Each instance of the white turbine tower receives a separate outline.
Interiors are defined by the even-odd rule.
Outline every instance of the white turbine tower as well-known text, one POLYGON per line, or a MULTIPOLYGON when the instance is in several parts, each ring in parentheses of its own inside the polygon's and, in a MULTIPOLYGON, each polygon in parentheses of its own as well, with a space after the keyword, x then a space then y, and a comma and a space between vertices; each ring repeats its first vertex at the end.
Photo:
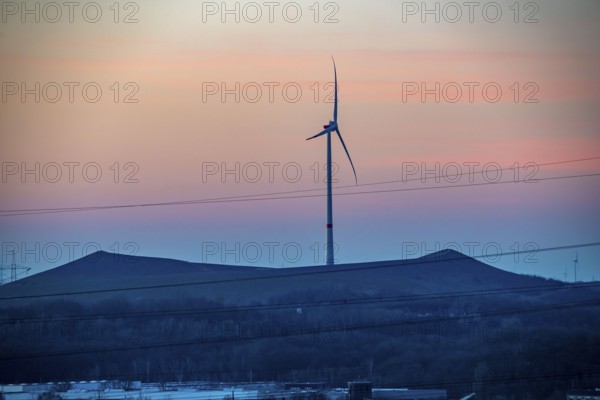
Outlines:
POLYGON ((332 206, 332 162, 331 139, 332 132, 336 132, 338 137, 339 138, 349 160, 354 173, 356 184, 357 182, 357 178, 355 169, 347 148, 342 137, 339 129, 337 120, 338 112, 338 91, 337 74, 335 62, 332 56, 334 70, 335 86, 334 90, 335 94, 334 99, 334 107, 333 120, 326 125, 324 125, 324 130, 306 140, 310 140, 327 134, 327 221, 326 228, 327 232, 326 263, 328 265, 333 265, 334 263, 333 225, 332 206))

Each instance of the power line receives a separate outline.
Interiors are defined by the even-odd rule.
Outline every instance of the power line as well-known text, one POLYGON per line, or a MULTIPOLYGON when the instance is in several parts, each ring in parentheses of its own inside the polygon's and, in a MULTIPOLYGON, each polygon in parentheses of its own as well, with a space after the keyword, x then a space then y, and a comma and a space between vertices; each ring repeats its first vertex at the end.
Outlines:
POLYGON ((9 269, 11 276, 9 282, 13 282, 23 275, 27 275, 31 268, 18 264, 14 261, 14 249, 12 252, 13 261, 9 264, 0 263, 0 286, 5 284, 4 279, 4 271, 9 269), (16 270, 22 270, 19 272, 16 270), (14 270, 14 276, 12 275, 14 270))
MULTIPOLYGON (((169 206, 191 205, 204 204, 229 203, 281 200, 324 197, 327 194, 315 194, 313 195, 306 195, 275 197, 239 198, 209 199, 203 200, 154 203, 107 206, 95 206, 75 208, 70 208, 56 209, 45 211, 38 211, 31 209, 32 212, 20 212, 4 214, 0 210, 0 217, 47 214, 89 211, 95 211, 113 209, 135 208, 146 207, 169 206)), ((493 185, 523 183, 528 181, 501 181, 495 182, 474 183, 442 186, 435 186, 412 188, 394 189, 354 192, 335 193, 336 196, 340 196, 402 192, 429 190, 446 189, 487 186, 493 185)), ((535 181, 547 181, 568 179, 594 177, 600 176, 600 173, 588 174, 554 177, 536 178, 535 181)))
MULTIPOLYGON (((225 197, 178 201, 128 204, 119 205, 97 206, 20 209, 14 209, 0 210, 0 217, 46 214, 83 211, 93 211, 113 209, 149 207, 219 203, 228 202, 251 201, 309 198, 325 196, 327 194, 319 194, 299 196, 290 196, 278 197, 282 195, 319 191, 323 191, 323 188, 288 191, 225 197), (276 197, 264 197, 266 196, 278 196, 276 197)), ((372 191, 337 193, 336 195, 368 194, 437 189, 490 185, 494 184, 544 181, 558 179, 567 179, 598 176, 599 174, 586 174, 561 177, 542 178, 494 182, 476 183, 418 188, 395 189, 382 191, 372 191)), ((337 186, 335 189, 351 188, 419 181, 423 178, 411 178, 413 179, 396 180, 354 185, 337 186)), ((600 156, 580 159, 560 161, 540 164, 535 164, 537 167, 579 162, 600 159, 600 156)), ((445 174, 447 175, 436 176, 436 179, 452 177, 457 175, 445 174)), ((501 168, 495 170, 500 171, 513 170, 517 168, 501 168)), ((527 165, 517 167, 519 169, 528 169, 527 165)))
MULTIPOLYGON (((288 332, 282 332, 278 334, 273 334, 250 336, 240 336, 217 338, 209 340, 199 339, 135 345, 109 347, 90 349, 83 349, 38 353, 21 354, 10 356, 0 356, 0 361, 66 356, 135 350, 142 350, 197 345, 251 341, 262 339, 284 338, 292 336, 307 335, 385 328, 409 324, 423 324, 459 320, 465 318, 462 316, 406 319, 349 325, 338 327, 319 327, 306 329, 295 335, 288 332)), ((558 303, 536 306, 530 306, 496 310, 479 313, 480 318, 527 313, 531 313, 573 308, 594 307, 600 306, 600 299, 586 301, 558 303)))
MULTIPOLYGON (((121 292, 136 290, 144 290, 164 288, 183 287, 240 282, 257 281, 271 279, 287 278, 305 276, 309 276, 366 270, 371 270, 389 268, 400 266, 420 265, 434 263, 447 262, 452 260, 445 259, 439 260, 433 260, 431 256, 409 261, 384 261, 375 263, 377 265, 368 265, 373 263, 345 264, 345 267, 324 267, 317 270, 307 270, 283 274, 260 276, 253 276, 207 281, 164 284, 132 287, 65 292, 26 295, 18 296, 0 297, 0 300, 11 300, 52 297, 72 295, 121 292)), ((594 242, 590 243, 559 246, 529 250, 522 250, 510 252, 504 252, 471 257, 464 256, 465 260, 471 261, 483 258, 497 257, 542 252, 546 252, 579 248, 594 247, 600 246, 600 242, 594 242)), ((297 269, 306 269, 311 267, 305 267, 297 269)), ((460 259, 456 257, 453 261, 460 259)))
MULTIPOLYGON (((180 372, 187 375, 214 374, 225 373, 229 375, 240 375, 250 371, 264 373, 278 372, 281 370, 274 368, 256 368, 251 366, 246 369, 210 370, 194 370, 188 369, 180 372)), ((516 356, 504 356, 485 354, 484 355, 471 357, 452 357, 449 361, 462 363, 475 361, 493 361, 494 363, 500 360, 513 362, 516 356)), ((402 386, 412 388, 438 386, 448 386, 453 384, 458 385, 463 381, 422 382, 417 383, 413 382, 409 383, 405 382, 402 386)), ((600 376, 600 370, 596 371, 580 369, 576 372, 557 375, 541 375, 544 377, 566 377, 586 375, 596 375, 600 376)), ((135 373, 119 374, 121 379, 128 378, 134 379, 143 375, 147 375, 146 371, 142 371, 135 373)), ((282 373, 285 374, 296 373, 300 371, 312 371, 318 368, 302 368, 292 367, 282 373)), ((157 371, 155 367, 151 373, 154 380, 158 376, 174 375, 173 371, 157 371)), ((394 363, 394 366, 398 366, 405 367, 415 365, 422 365, 421 361, 408 362, 404 361, 394 363)), ((346 367, 332 366, 321 366, 318 373, 323 373, 323 369, 329 371, 346 367)), ((492 383, 496 378, 489 378, 485 379, 479 379, 478 382, 487 382, 492 383)), ((533 378, 519 374, 519 379, 528 380, 533 378)), ((231 382, 243 387, 245 384, 241 382, 231 382)), ((253 399, 256 397, 250 396, 242 396, 241 398, 253 399)), ((505 376, 501 378, 506 383, 510 378, 505 376)), ((322 376, 317 379, 309 378, 315 381, 322 381, 322 376)), ((465 384, 472 384, 473 380, 464 381, 465 384)), ((178 397, 179 400, 188 399, 193 400, 187 397, 178 397)), ((98 377, 91 377, 87 375, 88 379, 101 379, 98 377)), ((159 381, 168 385, 175 382, 169 382, 159 381)), ((84 376, 80 375, 80 379, 84 379, 84 376)), ((180 382, 174 383, 180 385, 180 382)))
POLYGON ((600 287, 600 283, 585 283, 566 285, 561 283, 557 285, 542 285, 495 289, 486 289, 470 291, 446 292, 415 295, 390 296, 386 297, 350 298, 331 300, 304 302, 279 303, 264 305, 198 308, 192 309, 174 309, 166 310, 101 314, 62 315, 53 317, 16 318, 0 320, 0 324, 10 324, 19 323, 23 324, 47 322, 62 322, 98 319, 131 318, 142 318, 158 316, 163 317, 168 316, 240 312, 263 311, 303 308, 350 306, 365 304, 393 303, 404 302, 483 296, 504 295, 508 294, 557 291, 562 290, 589 289, 600 287))

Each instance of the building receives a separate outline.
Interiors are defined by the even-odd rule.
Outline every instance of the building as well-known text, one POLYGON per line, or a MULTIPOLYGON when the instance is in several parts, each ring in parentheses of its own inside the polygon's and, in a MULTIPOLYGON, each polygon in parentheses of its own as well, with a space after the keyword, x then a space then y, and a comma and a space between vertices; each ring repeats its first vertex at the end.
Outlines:
POLYGON ((348 389, 333 389, 326 392, 327 400, 362 400, 366 399, 375 400, 447 400, 447 391, 439 389, 418 389, 396 388, 372 388, 371 382, 348 382, 348 389))
POLYGON ((8 385, 0 385, 0 393, 14 393, 23 392, 23 385, 10 384, 8 385))
POLYGON ((305 382, 303 383, 285 383, 284 386, 284 390, 289 391, 293 391, 314 390, 322 390, 326 387, 324 382, 305 382))
POLYGON ((359 382, 355 381, 353 382, 348 382, 348 390, 349 400, 359 400, 372 399, 372 382, 359 382))
POLYGON ((566 397, 567 400, 600 400, 600 388, 596 388, 595 390, 572 390, 567 392, 566 397))
POLYGON ((431 389, 399 389, 393 388, 391 389, 373 389, 373 400, 447 400, 447 390, 431 389))

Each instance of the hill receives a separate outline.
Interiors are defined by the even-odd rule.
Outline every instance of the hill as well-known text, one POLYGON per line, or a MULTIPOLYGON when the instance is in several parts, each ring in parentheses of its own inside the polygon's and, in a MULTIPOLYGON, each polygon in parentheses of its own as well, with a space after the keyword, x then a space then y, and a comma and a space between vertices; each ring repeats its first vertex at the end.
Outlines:
POLYGON ((599 284, 570 284, 507 272, 452 251, 443 251, 419 259, 279 269, 192 263, 167 259, 125 256, 100 252, 34 276, 0 287, 2 339, 0 343, 0 374, 6 382, 39 380, 136 379, 147 381, 202 380, 315 380, 342 386, 347 380, 368 378, 380 386, 438 387, 457 394, 476 391, 502 396, 518 393, 517 398, 545 398, 561 392, 583 380, 600 385, 597 361, 600 357, 600 318, 596 310, 600 302, 599 284))
POLYGON ((298 291, 312 291, 327 290, 333 287, 356 294, 373 295, 404 293, 409 294, 496 289, 544 285, 562 285, 562 283, 541 278, 520 275, 495 268, 457 252, 447 250, 412 260, 401 260, 337 265, 332 267, 322 266, 287 268, 270 268, 194 263, 170 259, 120 255, 104 252, 98 252, 45 272, 0 287, 0 300, 5 302, 15 298, 19 300, 46 296, 100 298, 114 295, 113 291, 128 291, 138 298, 172 296, 174 291, 180 295, 196 296, 202 287, 202 297, 209 298, 219 297, 236 304, 267 301, 272 297, 298 291))

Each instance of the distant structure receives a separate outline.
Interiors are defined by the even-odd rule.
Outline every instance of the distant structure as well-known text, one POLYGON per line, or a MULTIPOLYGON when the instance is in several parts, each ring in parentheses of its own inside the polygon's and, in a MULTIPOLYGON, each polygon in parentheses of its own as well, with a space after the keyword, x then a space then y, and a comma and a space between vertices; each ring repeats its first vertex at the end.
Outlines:
MULTIPOLYGON (((28 273, 31 268, 17 265, 15 251, 11 249, 10 253, 11 261, 7 268, 10 272, 10 278, 6 278, 8 282, 14 282, 17 280, 18 276, 17 270, 23 270, 20 274, 28 273)), ((4 264, 0 263, 0 285, 5 284, 5 271, 4 264)))
MULTIPOLYGON (((244 383, 242 388, 232 387, 230 383, 204 382, 186 382, 169 384, 169 389, 176 390, 180 399, 210 400, 231 399, 256 400, 265 399, 290 400, 448 400, 447 391, 438 389, 378 388, 373 388, 371 381, 360 381, 348 382, 348 388, 328 388, 326 382, 317 382, 261 383, 244 383)), ((137 397, 149 400, 165 400, 164 387, 159 383, 135 381, 119 381, 103 380, 99 381, 32 383, 0 385, 0 394, 4 400, 30 400, 37 397, 40 393, 51 391, 57 392, 65 400, 92 400, 97 398, 99 392, 108 392, 106 399, 115 400, 130 400, 137 397)), ((471 395, 460 400, 468 400, 471 395)))
POLYGON ((336 66, 333 59, 335 85, 334 92, 334 107, 333 120, 330 120, 328 124, 324 125, 324 130, 305 140, 311 140, 326 134, 327 136, 327 217, 326 230, 327 234, 326 257, 326 265, 334 265, 334 247, 333 236, 332 195, 332 159, 331 136, 334 131, 336 133, 344 149, 349 160, 357 183, 356 171, 339 129, 337 120, 338 114, 338 87, 336 66))
POLYGON ((574 261, 574 282, 577 282, 577 270, 579 266, 578 253, 577 251, 576 256, 576 257, 574 261))
POLYGON ((16 281, 17 277, 16 267, 15 254, 14 249, 12 252, 11 275, 11 282, 12 282, 16 281))
MULTIPOLYGON (((80 398, 84 392, 95 393, 109 389, 123 389, 123 381, 109 381, 103 380, 101 381, 83 381, 36 383, 8 384, 9 385, 0 384, 0 391, 4 396, 4 400, 17 400, 27 398, 31 398, 40 393, 51 391, 66 393, 79 393, 80 398), (28 393, 28 397, 23 395, 28 393)), ((141 381, 129 381, 127 390, 140 390, 142 387, 141 381)), ((89 398, 87 395, 82 398, 89 398)))
POLYGON ((300 383, 285 383, 284 386, 284 390, 289 391, 295 391, 318 390, 324 390, 325 388, 325 382, 304 382, 300 383))
POLYGON ((567 400, 600 400, 600 388, 596 388, 595 390, 572 390, 567 392, 566 397, 567 400))
POLYGON ((374 388, 372 394, 374 400, 447 400, 447 391, 438 389, 416 389, 382 388, 380 389, 374 388))
POLYGON ((363 382, 359 381, 355 381, 351 382, 348 382, 348 390, 349 400, 359 400, 372 399, 372 383, 364 381, 363 382))
MULTIPOLYGON (((16 280, 16 269, 15 254, 13 249, 10 253, 11 259, 11 263, 8 268, 10 272, 10 278, 9 282, 12 282, 16 280)), ((0 263, 0 285, 4 284, 4 264, 0 263)))

